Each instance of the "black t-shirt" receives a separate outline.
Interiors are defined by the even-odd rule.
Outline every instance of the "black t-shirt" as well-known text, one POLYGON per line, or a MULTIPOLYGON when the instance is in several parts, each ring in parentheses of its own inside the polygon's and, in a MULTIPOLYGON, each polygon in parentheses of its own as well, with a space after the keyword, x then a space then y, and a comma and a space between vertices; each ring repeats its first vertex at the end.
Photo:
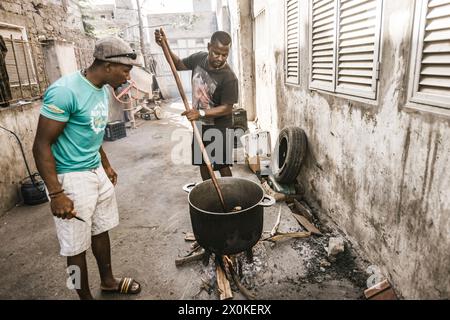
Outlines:
MULTIPOLYGON (((226 104, 232 105, 238 102, 238 81, 236 76, 228 64, 219 70, 209 69, 208 52, 198 52, 182 60, 185 66, 192 71, 192 106, 198 110, 202 109, 206 110, 218 106, 226 104)), ((230 128, 232 125, 232 115, 222 117, 205 119, 201 120, 203 124, 212 125, 222 128, 230 128)))

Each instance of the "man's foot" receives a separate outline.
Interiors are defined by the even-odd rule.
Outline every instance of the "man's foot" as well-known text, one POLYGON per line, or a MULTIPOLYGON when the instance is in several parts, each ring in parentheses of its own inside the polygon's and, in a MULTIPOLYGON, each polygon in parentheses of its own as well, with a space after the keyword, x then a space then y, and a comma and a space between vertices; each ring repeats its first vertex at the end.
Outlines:
POLYGON ((101 285, 101 288, 102 292, 107 293, 113 293, 132 294, 136 294, 140 293, 141 289, 141 285, 136 281, 132 278, 125 278, 117 279, 116 277, 115 281, 116 283, 110 286, 106 285, 101 285))

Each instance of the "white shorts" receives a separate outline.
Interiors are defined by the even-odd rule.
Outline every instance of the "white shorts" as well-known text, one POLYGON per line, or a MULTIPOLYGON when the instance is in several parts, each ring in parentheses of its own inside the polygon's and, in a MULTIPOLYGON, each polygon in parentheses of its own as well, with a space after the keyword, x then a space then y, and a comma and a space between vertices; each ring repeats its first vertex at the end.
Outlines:
POLYGON ((82 172, 74 172, 58 175, 58 179, 67 196, 74 202, 74 208, 78 216, 87 222, 84 222, 76 219, 66 220, 54 217, 58 239, 60 244, 60 254, 63 256, 75 256, 89 249, 91 245, 91 237, 108 231, 115 227, 119 224, 119 216, 114 187, 101 165, 98 169, 82 172))

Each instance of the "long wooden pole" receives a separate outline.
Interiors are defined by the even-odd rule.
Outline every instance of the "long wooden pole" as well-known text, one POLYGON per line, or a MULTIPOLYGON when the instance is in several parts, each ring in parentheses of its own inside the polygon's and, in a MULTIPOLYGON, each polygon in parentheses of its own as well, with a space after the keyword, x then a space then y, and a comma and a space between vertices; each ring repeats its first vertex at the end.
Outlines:
MULTIPOLYGON (((227 212, 223 195, 219 185, 210 161, 209 156, 207 152, 203 143, 202 138, 198 129, 194 121, 190 121, 193 128, 194 134, 197 140, 202 152, 204 161, 207 167, 213 183, 216 190, 221 203, 223 209, 225 213, 227 212)), ((169 46, 164 36, 162 36, 161 39, 162 48, 165 56, 170 66, 175 79, 176 83, 184 104, 186 111, 190 111, 191 109, 189 104, 176 68, 170 53, 169 46)), ((161 33, 164 34, 162 28, 161 29, 161 33)))

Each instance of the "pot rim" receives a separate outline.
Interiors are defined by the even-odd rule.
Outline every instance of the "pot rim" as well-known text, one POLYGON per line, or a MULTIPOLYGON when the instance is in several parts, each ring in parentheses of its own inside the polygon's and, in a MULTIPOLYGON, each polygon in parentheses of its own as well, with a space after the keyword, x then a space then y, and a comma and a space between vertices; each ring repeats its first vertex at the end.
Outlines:
POLYGON ((190 206, 200 212, 207 214, 222 216, 226 216, 245 213, 259 206, 263 207, 264 208, 261 204, 265 197, 265 192, 263 188, 255 182, 251 180, 246 178, 228 177, 220 177, 222 178, 217 178, 218 181, 223 180, 244 180, 252 183, 256 185, 261 190, 262 194, 262 196, 260 200, 254 205, 244 210, 234 212, 224 213, 216 212, 212 212, 200 209, 192 204, 190 197, 192 193, 193 190, 199 186, 206 183, 212 183, 212 181, 210 180, 203 181, 200 183, 194 186, 188 195, 188 201, 190 206))

